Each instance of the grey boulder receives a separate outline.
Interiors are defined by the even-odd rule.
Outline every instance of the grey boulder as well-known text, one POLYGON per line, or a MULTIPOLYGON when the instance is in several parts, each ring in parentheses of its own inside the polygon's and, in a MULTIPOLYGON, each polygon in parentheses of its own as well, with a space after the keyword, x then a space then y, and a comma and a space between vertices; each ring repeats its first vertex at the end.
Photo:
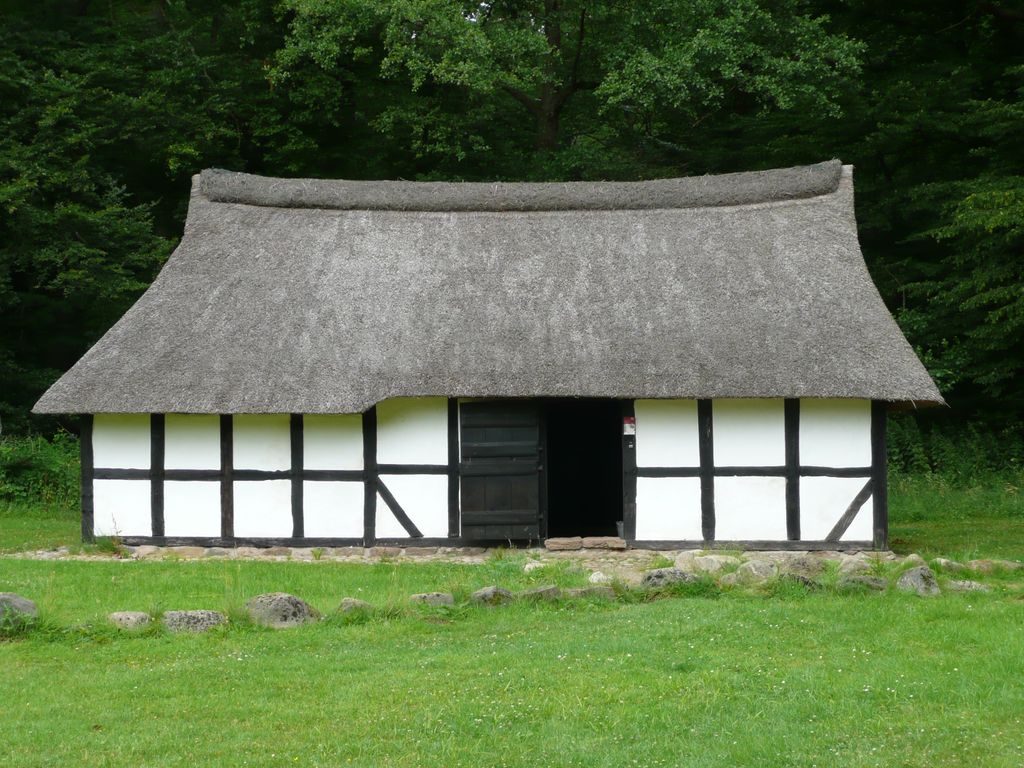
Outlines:
POLYGON ((152 620, 151 616, 147 613, 139 611, 120 611, 108 614, 108 620, 120 629, 132 631, 142 629, 149 626, 152 620))
POLYGON ((928 566, 917 566, 903 573, 899 578, 896 585, 899 590, 907 592, 914 592, 921 596, 933 596, 941 594, 934 572, 928 566))
POLYGON ((0 597, 0 622, 24 622, 36 619, 38 614, 37 605, 31 600, 15 593, 1 592, 0 597))
POLYGON ((864 588, 877 591, 882 591, 886 590, 888 583, 885 579, 877 577, 860 574, 851 574, 842 577, 838 580, 836 586, 842 590, 852 590, 864 588))
POLYGON ((319 619, 319 613, 303 600, 287 593, 278 592, 259 595, 252 598, 244 605, 250 619, 255 624, 276 629, 284 629, 296 627, 319 619))
POLYGON ((583 599, 593 598, 609 600, 615 598, 615 592, 613 588, 608 586, 588 586, 590 587, 573 588, 567 589, 565 593, 567 597, 572 598, 585 598, 583 599))
POLYGON ((471 602, 487 605, 497 605, 511 602, 514 598, 513 593, 504 588, 496 586, 487 586, 472 593, 470 597, 471 602))
POLYGON ((947 589, 958 592, 991 592, 991 587, 983 583, 971 580, 951 580, 946 583, 947 589))
POLYGON ((540 601, 553 601, 562 598, 562 592, 561 588, 555 585, 545 585, 536 588, 528 589, 518 593, 517 597, 520 599, 540 601))
POLYGON ((163 616, 164 627, 170 632, 177 633, 201 633, 227 623, 227 617, 219 611, 205 610, 186 610, 182 611, 166 611, 163 616))
POLYGON ((657 588, 686 583, 692 583, 698 580, 694 574, 686 572, 675 567, 669 567, 655 569, 645 572, 642 577, 641 586, 652 588, 657 588))

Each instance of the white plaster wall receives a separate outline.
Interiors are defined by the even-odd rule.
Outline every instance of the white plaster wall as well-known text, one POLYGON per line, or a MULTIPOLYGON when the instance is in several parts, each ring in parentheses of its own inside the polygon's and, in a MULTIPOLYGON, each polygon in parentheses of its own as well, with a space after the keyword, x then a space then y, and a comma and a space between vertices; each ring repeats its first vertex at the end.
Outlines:
POLYGON ((871 404, 870 400, 804 399, 800 401, 800 430, 799 443, 801 464, 809 466, 844 467, 866 467, 871 465, 871 404))
MULTIPOLYGON (((864 478, 805 477, 800 479, 801 540, 824 540, 868 480, 864 478)), ((868 498, 840 540, 869 541, 873 539, 873 498, 868 498)))
POLYGON ((292 537, 293 525, 291 510, 291 484, 289 480, 266 480, 262 481, 234 481, 234 532, 237 537, 264 537, 271 538, 292 537))
POLYGON ((290 439, 290 416, 286 414, 264 414, 256 415, 240 414, 233 417, 233 464, 235 469, 280 470, 289 469, 291 464, 290 439))
POLYGON ((308 481, 303 483, 304 519, 304 533, 306 537, 362 538, 364 532, 363 520, 364 514, 364 484, 360 482, 308 481))
POLYGON ((642 477, 637 479, 636 540, 699 540, 703 538, 701 524, 701 494, 699 478, 650 478, 642 477))
POLYGON ((304 415, 303 420, 304 448, 303 464, 305 468, 317 470, 363 470, 362 414, 333 414, 331 415, 304 415))
POLYGON ((94 466, 102 468, 132 468, 145 469, 150 467, 150 416, 146 414, 95 414, 93 424, 93 437, 94 466))
POLYGON ((785 479, 781 477, 716 477, 714 481, 716 522, 715 529, 715 540, 787 540, 787 528, 785 494, 785 479))
POLYGON ((635 405, 636 427, 636 459, 638 467, 699 467, 697 404, 695 400, 636 400, 635 405))
POLYGON ((396 398, 383 401, 377 404, 377 426, 378 430, 377 457, 378 463, 409 464, 424 464, 447 465, 447 398, 433 397, 429 398, 396 398))
POLYGON ((713 453, 715 466, 779 466, 785 463, 784 405, 783 399, 726 399, 713 401, 713 453))
POLYGON ((167 414, 165 418, 165 469, 220 469, 220 436, 219 415, 180 414, 167 414))
POLYGON ((94 480, 94 524, 93 531, 95 536, 148 536, 152 535, 151 510, 151 483, 147 480, 94 480))
MULTIPOLYGON (((415 525, 426 538, 448 538, 448 478, 444 475, 382 475, 381 479, 415 525)), ((406 538, 408 534, 392 513, 384 500, 378 496, 376 515, 376 537, 381 538, 406 538)))
POLYGON ((164 527, 166 536, 219 537, 221 530, 220 481, 164 481, 164 527))

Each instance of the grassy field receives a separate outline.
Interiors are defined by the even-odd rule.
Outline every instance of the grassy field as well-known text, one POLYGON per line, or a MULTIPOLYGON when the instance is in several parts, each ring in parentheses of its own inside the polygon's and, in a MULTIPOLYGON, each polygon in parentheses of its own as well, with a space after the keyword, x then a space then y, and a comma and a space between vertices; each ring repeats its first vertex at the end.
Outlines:
MULTIPOLYGON (((515 589, 544 584, 583 585, 587 574, 564 563, 525 574, 523 553, 502 553, 483 564, 211 561, 38 561, 0 558, 0 591, 14 591, 38 601, 42 619, 31 633, 0 642, 0 765, 7 766, 678 766, 1024 766, 1024 574, 985 576, 993 591, 924 599, 899 593, 843 594, 828 585, 814 593, 794 584, 774 583, 758 592, 720 590, 708 581, 659 599, 630 592, 617 600, 416 610, 407 601, 413 591, 451 590, 461 602, 476 588, 493 583, 515 589), (162 610, 204 607, 228 612, 232 625, 202 636, 173 636, 156 629, 135 636, 116 632, 103 619, 110 610, 162 610), (282 590, 304 597, 328 617, 319 623, 282 633, 250 626, 241 608, 248 596, 282 590), (371 616, 343 617, 333 611, 344 596, 364 598, 380 608, 371 616)), ((894 550, 964 558, 986 556, 1024 559, 1024 520, 1017 474, 950 483, 937 476, 892 477, 891 531, 894 550)), ((61 500, 0 502, 0 552, 78 544, 78 519, 68 491, 61 500)))
POLYGON ((1019 677, 1024 651, 1024 588, 1005 576, 991 595, 953 595, 927 600, 896 593, 840 596, 827 589, 814 595, 792 586, 757 595, 698 587, 697 593, 652 601, 588 602, 411 611, 405 598, 412 590, 445 589, 462 596, 475 587, 494 582, 516 587, 545 582, 581 584, 585 575, 563 566, 523 574, 521 554, 481 565, 212 562, 74 562, 2 561, 4 587, 36 597, 43 609, 43 628, 25 639, 0 644, 0 764, 22 766, 72 765, 547 766, 693 765, 1018 766, 1024 762, 1024 690, 1019 677), (360 596, 388 609, 369 619, 348 622, 339 617, 289 632, 262 631, 243 622, 205 636, 117 635, 100 620, 112 608, 154 610, 188 606, 226 609, 236 617, 244 597, 272 589, 292 590, 329 614, 343 595, 360 596))

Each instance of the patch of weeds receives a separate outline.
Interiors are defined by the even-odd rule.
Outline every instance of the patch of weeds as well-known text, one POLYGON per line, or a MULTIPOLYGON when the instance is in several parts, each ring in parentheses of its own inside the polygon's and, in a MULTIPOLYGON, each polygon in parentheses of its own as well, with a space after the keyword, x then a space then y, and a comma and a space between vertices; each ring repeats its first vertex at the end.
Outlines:
POLYGON ((792 574, 783 574, 765 582, 763 592, 766 596, 774 598, 797 598, 804 597, 813 592, 820 590, 820 585, 809 579, 792 574))
POLYGON ((125 558, 129 554, 127 548, 124 546, 121 538, 117 536, 111 537, 97 537, 92 544, 82 548, 91 553, 109 555, 120 558, 125 558))
POLYGON ((30 616, 19 612, 9 611, 4 611, 0 616, 0 641, 14 639, 26 636, 40 625, 39 620, 35 617, 30 616))
POLYGON ((325 553, 326 549, 322 547, 315 547, 311 549, 311 555, 315 561, 320 561, 325 553))
POLYGON ((674 567, 675 561, 664 555, 659 553, 650 564, 646 566, 644 570, 650 570, 670 567, 674 567))

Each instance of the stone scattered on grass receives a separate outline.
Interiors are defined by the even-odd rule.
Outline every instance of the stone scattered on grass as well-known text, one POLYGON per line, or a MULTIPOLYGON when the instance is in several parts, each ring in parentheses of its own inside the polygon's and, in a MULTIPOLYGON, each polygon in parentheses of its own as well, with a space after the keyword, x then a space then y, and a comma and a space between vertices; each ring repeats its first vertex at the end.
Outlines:
POLYGON ((293 628, 319 619, 319 613, 303 600, 295 596, 281 592, 257 595, 246 602, 245 607, 250 619, 257 625, 278 629, 293 628))
POLYGON ((185 610, 183 611, 166 611, 163 616, 163 623, 168 632, 179 633, 187 632, 192 633, 201 633, 227 623, 227 617, 219 611, 205 610, 185 610))
POLYGON ((414 603, 430 606, 452 606, 455 604, 454 597, 451 593, 434 592, 414 594, 410 596, 410 601, 414 603))
POLYGON ((739 581, 762 582, 769 580, 777 575, 778 569, 776 565, 766 560, 758 559, 753 559, 741 564, 734 573, 739 581))
POLYGON ((19 622, 31 621, 37 618, 38 612, 36 604, 31 600, 15 593, 0 592, 0 622, 19 622))
POLYGON ((545 541, 545 548, 551 551, 569 551, 582 549, 583 545, 583 541, 582 537, 565 537, 561 538, 550 538, 545 541))
POLYGON ((524 569, 524 573, 530 573, 536 570, 544 568, 546 564, 540 561, 535 560, 531 560, 525 564, 524 569))
POLYGON ((874 560, 867 553, 860 552, 852 555, 846 555, 840 558, 838 570, 840 574, 849 575, 860 575, 868 573, 871 569, 874 560))
POLYGON ((884 578, 877 577, 859 574, 850 574, 842 577, 838 580, 836 585, 839 590, 849 590, 863 588, 879 591, 883 591, 887 589, 888 583, 884 578))
POLYGON ((941 557, 934 559, 933 563, 947 573, 959 573, 967 570, 967 566, 957 561, 941 557))
POLYGON ((121 611, 108 614, 108 620, 120 629, 130 631, 139 630, 147 627, 152 623, 152 618, 148 613, 139 611, 121 611))
POLYGON ((373 610, 373 606, 369 602, 356 598, 346 597, 341 600, 338 610, 343 613, 348 613, 360 611, 369 612, 373 610))
POLYGON ((610 584, 612 580, 611 577, 600 571, 594 571, 588 578, 588 583, 595 585, 601 585, 610 584))
POLYGON ((520 592, 515 596, 519 599, 539 601, 553 601, 562 598, 562 592, 561 588, 555 585, 545 585, 539 587, 528 589, 520 592))
POLYGON ((692 573, 687 572, 675 567, 668 567, 655 569, 645 572, 642 577, 641 586, 651 588, 659 588, 677 584, 697 582, 697 577, 692 573))
POLYGON ((810 581, 819 576, 824 569, 825 561, 823 558, 810 555, 810 554, 803 553, 791 557, 782 559, 780 563, 780 571, 788 575, 799 577, 810 581))
POLYGON ((903 573, 899 578, 896 585, 899 590, 907 592, 914 592, 921 596, 935 596, 941 593, 934 573, 928 566, 917 566, 903 573))
POLYGON ((613 588, 606 586, 591 586, 589 587, 571 588, 566 590, 565 595, 570 598, 588 598, 611 599, 615 599, 615 592, 613 588))
POLYGON ((926 566, 927 564, 923 557, 916 553, 911 553, 903 558, 902 562, 904 565, 916 567, 926 566))
POLYGON ((132 557, 136 559, 158 559, 163 557, 164 552, 163 548, 151 545, 140 545, 130 549, 132 557))
POLYGON ((947 590, 958 592, 991 592, 991 587, 983 583, 971 580, 951 580, 946 583, 947 590))
POLYGON ((504 588, 492 585, 480 589, 472 593, 470 597, 471 602, 489 605, 498 605, 510 602, 514 599, 512 592, 504 588))

